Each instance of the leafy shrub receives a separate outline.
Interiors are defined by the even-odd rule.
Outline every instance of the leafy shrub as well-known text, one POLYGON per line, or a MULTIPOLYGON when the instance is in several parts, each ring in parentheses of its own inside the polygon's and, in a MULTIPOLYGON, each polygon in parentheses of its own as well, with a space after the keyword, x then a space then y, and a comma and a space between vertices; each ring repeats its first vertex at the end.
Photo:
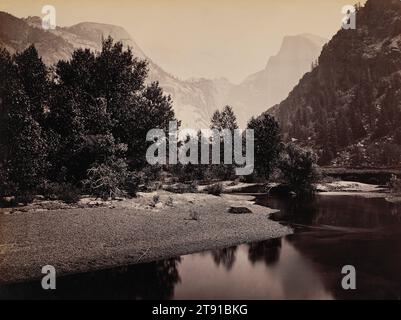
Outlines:
POLYGON ((140 171, 138 176, 140 184, 144 184, 147 188, 148 187, 155 181, 161 180, 160 179, 162 168, 160 165, 147 165, 140 171))
POLYGON ((236 178, 237 177, 235 174, 235 169, 233 165, 219 164, 213 164, 209 166, 208 171, 208 176, 214 178, 212 179, 227 180, 232 180, 236 178))
POLYGON ((142 170, 138 172, 138 190, 140 185, 141 187, 141 191, 147 191, 151 192, 156 191, 160 189, 162 185, 161 179, 162 171, 162 167, 159 165, 147 165, 149 166, 145 166, 142 170))
POLYGON ((171 185, 165 186, 164 189, 165 190, 169 192, 181 194, 186 193, 195 193, 198 191, 197 186, 198 185, 194 182, 190 184, 178 183, 176 183, 171 185))
POLYGON ((256 181, 256 175, 254 171, 253 173, 249 175, 243 176, 240 177, 240 182, 248 183, 252 183, 256 181))
POLYGON ((200 219, 200 215, 198 211, 191 210, 189 214, 189 220, 199 221, 198 220, 200 219))
POLYGON ((318 179, 318 168, 316 164, 317 158, 313 151, 308 149, 303 149, 293 144, 288 144, 284 149, 284 151, 279 162, 279 167, 283 175, 285 181, 296 194, 300 197, 307 196, 313 194, 314 190, 313 183, 318 179))
POLYGON ((8 191, 7 182, 8 181, 7 177, 6 172, 2 167, 0 164, 0 197, 7 196, 8 191))
POLYGON ((81 193, 79 188, 70 183, 45 182, 42 186, 40 190, 45 198, 52 199, 58 199, 70 204, 78 202, 80 199, 80 195, 81 193))
POLYGON ((71 184, 67 184, 67 183, 62 185, 61 193, 59 195, 59 199, 63 201, 68 204, 70 204, 77 203, 80 199, 80 190, 76 187, 71 184))
POLYGON ((126 178, 124 186, 125 188, 125 190, 129 196, 136 196, 136 194, 138 191, 140 183, 140 179, 138 175, 137 174, 133 172, 129 172, 126 178))
POLYGON ((174 201, 172 197, 170 196, 169 196, 166 201, 166 205, 169 206, 173 206, 174 205, 174 201))
POLYGON ((179 164, 172 166, 171 169, 172 174, 177 178, 178 178, 178 181, 183 183, 191 181, 202 180, 205 178, 205 172, 209 166, 200 164, 196 165, 190 163, 185 165, 179 164))
POLYGON ((121 159, 117 159, 119 160, 110 161, 107 163, 101 164, 97 164, 88 170, 88 179, 84 180, 84 184, 90 194, 94 195, 103 199, 114 198, 118 196, 122 196, 124 193, 124 189, 126 182, 130 175, 129 174, 128 167, 125 161, 121 159))
POLYGON ((216 184, 209 185, 206 189, 207 193, 210 194, 217 196, 221 195, 221 194, 223 191, 223 187, 222 183, 214 183, 216 184))
POLYGON ((58 198, 58 196, 61 192, 61 184, 56 182, 50 182, 46 180, 47 181, 44 181, 40 188, 39 192, 47 199, 51 199, 54 200, 58 198))
POLYGON ((152 199, 155 204, 156 204, 160 201, 160 197, 157 193, 156 195, 154 195, 152 199))
POLYGON ((19 204, 20 203, 27 205, 27 204, 32 203, 35 197, 31 192, 24 191, 24 192, 19 193, 15 198, 15 203, 19 204))

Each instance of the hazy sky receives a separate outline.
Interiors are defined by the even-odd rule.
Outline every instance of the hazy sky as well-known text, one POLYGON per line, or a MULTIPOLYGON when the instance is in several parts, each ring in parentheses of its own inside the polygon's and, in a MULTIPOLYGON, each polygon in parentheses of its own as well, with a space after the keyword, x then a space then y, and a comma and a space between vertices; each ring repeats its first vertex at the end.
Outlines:
POLYGON ((67 0, 0 0, 0 9, 19 17, 34 15, 41 16, 41 7, 46 4, 55 5, 57 12, 57 25, 67 26, 80 22, 89 21, 116 24, 125 28, 147 55, 167 71, 183 79, 190 77, 225 77, 234 82, 239 82, 248 75, 265 67, 269 56, 276 54, 285 35, 293 35, 303 33, 311 33, 329 38, 339 29, 342 17, 341 8, 345 5, 366 1, 348 0, 67 0))

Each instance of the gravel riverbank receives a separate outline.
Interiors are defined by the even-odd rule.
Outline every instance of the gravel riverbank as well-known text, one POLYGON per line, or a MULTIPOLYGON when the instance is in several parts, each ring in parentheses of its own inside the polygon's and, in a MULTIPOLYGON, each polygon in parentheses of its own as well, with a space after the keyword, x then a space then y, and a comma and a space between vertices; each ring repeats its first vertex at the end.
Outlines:
POLYGON ((0 283, 6 283, 41 278, 41 268, 45 265, 51 265, 55 267, 58 275, 70 274, 158 260, 210 249, 222 248, 243 243, 276 238, 291 233, 291 229, 269 219, 269 214, 275 210, 253 204, 251 196, 223 195, 219 197, 206 194, 174 194, 163 191, 157 194, 147 193, 141 194, 135 199, 118 201, 94 208, 67 208, 54 210, 40 209, 21 211, 0 211, 0 283), (228 214, 229 206, 243 206, 252 210, 251 214, 228 214))

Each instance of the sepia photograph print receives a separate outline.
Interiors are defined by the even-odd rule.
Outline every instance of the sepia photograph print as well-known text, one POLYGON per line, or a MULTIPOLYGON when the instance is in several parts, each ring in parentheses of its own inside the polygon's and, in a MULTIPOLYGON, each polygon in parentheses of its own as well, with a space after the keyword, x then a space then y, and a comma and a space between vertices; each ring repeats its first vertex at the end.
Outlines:
POLYGON ((213 316, 247 316, 252 308, 251 301, 285 300, 401 300, 401 0, 0 0, 0 300, 148 300, 147 316, 184 318, 213 316))

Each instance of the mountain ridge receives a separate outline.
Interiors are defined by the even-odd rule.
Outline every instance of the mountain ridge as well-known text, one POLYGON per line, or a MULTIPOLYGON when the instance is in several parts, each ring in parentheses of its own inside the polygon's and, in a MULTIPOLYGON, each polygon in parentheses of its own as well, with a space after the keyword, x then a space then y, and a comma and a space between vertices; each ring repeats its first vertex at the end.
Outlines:
MULTIPOLYGON (((41 18, 33 16, 21 19, 4 12, 0 12, 0 44, 12 53, 22 50, 32 43, 36 46, 44 62, 48 65, 54 65, 57 61, 69 59, 74 49, 85 48, 98 52, 101 48, 101 40, 111 35, 115 41, 121 41, 125 47, 131 47, 134 55, 149 62, 149 82, 158 81, 166 93, 172 96, 174 109, 183 126, 197 129, 209 127, 212 114, 217 109, 221 109, 227 104, 232 105, 237 115, 239 124, 242 128, 252 116, 260 114, 263 110, 281 101, 286 96, 302 75, 310 69, 310 65, 322 45, 315 45, 319 37, 305 34, 287 37, 283 40, 283 47, 288 39, 297 39, 307 47, 312 49, 305 61, 295 59, 291 62, 295 68, 289 68, 288 79, 282 78, 280 82, 286 84, 279 90, 281 94, 277 97, 277 87, 270 88, 275 82, 263 83, 263 77, 255 82, 262 81, 255 86, 249 83, 252 75, 246 78, 243 83, 236 85, 223 78, 212 79, 196 78, 182 80, 167 72, 144 53, 140 47, 123 27, 109 24, 94 22, 83 22, 67 27, 58 27, 54 30, 42 30, 41 25, 41 18), (273 100, 268 97, 274 94, 273 100), (295 74, 291 71, 296 69, 295 74)), ((269 61, 275 57, 271 57, 260 74, 268 73, 269 61)), ((286 54, 294 55, 298 52, 291 47, 286 54)), ((276 56, 280 54, 282 47, 276 56)))
POLYGON ((312 147, 318 154, 321 164, 348 166, 400 166, 401 158, 401 2, 396 0, 368 0, 364 7, 357 6, 357 28, 353 30, 341 30, 325 45, 314 69, 305 75, 284 101, 267 111, 277 118, 281 126, 284 140, 289 141, 294 140, 302 145, 312 147))
POLYGON ((101 51, 101 39, 112 36, 115 41, 121 41, 125 47, 131 47, 135 55, 142 59, 146 59, 149 63, 149 82, 158 81, 165 92, 173 97, 174 108, 178 118, 182 119, 183 126, 194 128, 202 128, 209 125, 209 121, 215 107, 205 102, 212 100, 211 93, 207 91, 207 87, 198 87, 192 83, 180 80, 168 73, 149 58, 136 43, 125 29, 119 26, 94 22, 82 22, 69 27, 58 27, 54 30, 42 30, 37 17, 30 17, 23 19, 17 18, 5 12, 0 12, 0 44, 12 53, 23 50, 33 42, 46 65, 52 65, 61 60, 68 60, 75 49, 82 48, 88 48, 94 51, 101 51))

